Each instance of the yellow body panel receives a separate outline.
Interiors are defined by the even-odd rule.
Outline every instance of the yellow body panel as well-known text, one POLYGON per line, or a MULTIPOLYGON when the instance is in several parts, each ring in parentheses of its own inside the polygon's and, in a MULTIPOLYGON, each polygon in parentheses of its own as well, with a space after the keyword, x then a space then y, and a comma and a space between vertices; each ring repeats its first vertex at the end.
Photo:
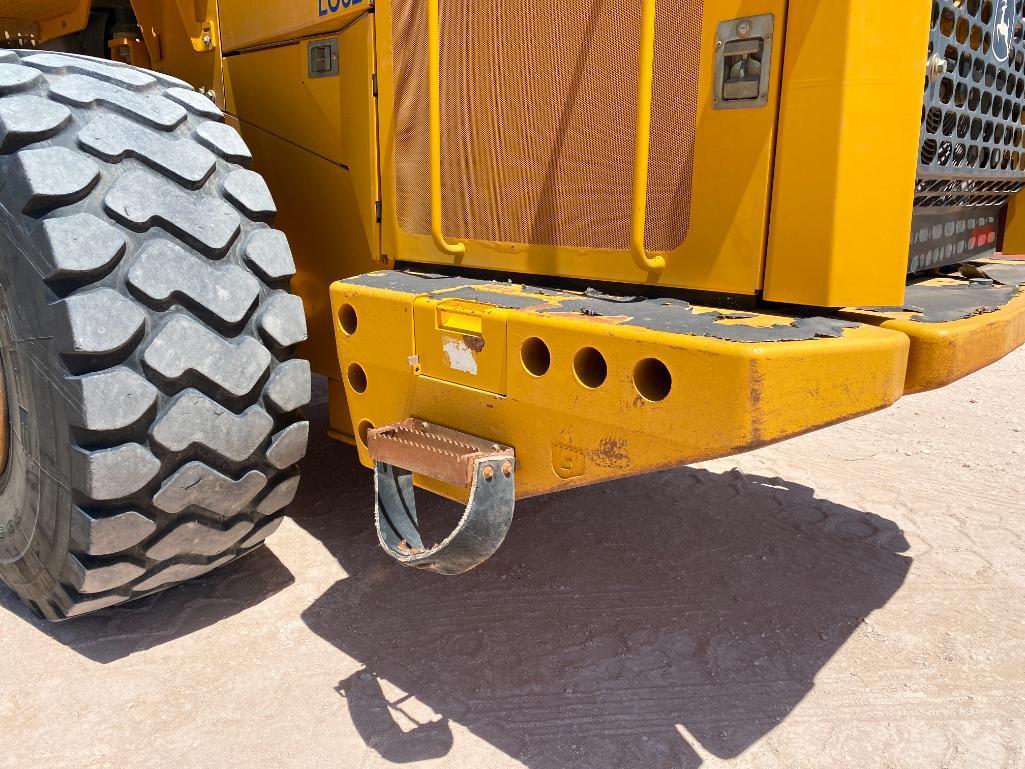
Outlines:
POLYGON ((267 0, 260 2, 249 0, 218 0, 220 23, 221 44, 224 51, 235 52, 244 49, 334 32, 348 25, 354 17, 368 12, 372 0, 307 0, 303 2, 267 0))
POLYGON ((452 383, 483 391, 493 395, 506 395, 507 389, 506 351, 507 329, 510 314, 509 310, 460 299, 441 301, 422 299, 413 303, 414 333, 413 345, 418 357, 417 373, 423 376, 446 380, 452 383))
MULTIPOLYGON (((436 317, 452 300, 437 294, 420 295, 340 281, 331 288, 336 315, 348 304, 357 317, 353 334, 338 329, 338 353, 345 369, 358 364, 366 378, 347 376, 348 401, 357 434, 412 416, 516 448, 518 495, 529 496, 715 457, 776 441, 887 406, 901 396, 909 343, 904 335, 865 326, 845 330, 841 338, 786 342, 743 343, 627 325, 627 318, 594 318, 570 310, 539 312, 531 308, 498 310, 491 328, 485 327, 479 342, 484 351, 494 342, 499 353, 475 357, 481 380, 475 388, 465 372, 437 365, 446 336, 435 332, 436 317), (675 384, 662 401, 642 397, 634 381, 638 364, 649 359, 663 361, 675 384), (574 371, 573 359, 587 346, 599 351, 607 363, 607 378, 599 387, 586 386, 574 371), (540 377, 527 370, 520 353, 529 338, 542 338, 550 351, 550 369, 540 377), (430 359, 430 373, 422 365, 430 359)), ((790 318, 764 316, 732 322, 755 326, 791 322, 790 318)), ((457 499, 459 492, 421 478, 418 483, 457 499)), ((527 293, 541 307, 556 302, 549 294, 527 293)), ((364 442, 358 442, 362 462, 372 464, 364 442)), ((487 315, 490 303, 481 295, 479 313, 487 315)))
MULTIPOLYGON (((392 259, 498 270, 506 272, 681 287, 720 292, 753 295, 761 288, 778 94, 778 77, 771 82, 768 106, 759 109, 715 110, 712 103, 712 83, 717 23, 723 20, 767 13, 776 14, 776 29, 783 29, 786 5, 782 0, 705 0, 704 26, 700 31, 704 54, 697 77, 699 98, 691 224, 688 236, 680 248, 665 254, 666 269, 654 273, 638 264, 628 250, 607 250, 473 241, 465 242, 465 253, 450 254, 438 248, 434 236, 408 234, 399 225, 394 205, 395 173, 395 141, 392 108, 395 99, 393 65, 392 2, 385 0, 377 4, 375 13, 379 65, 383 232, 383 252, 392 259)), ((782 60, 782 35, 772 39, 773 62, 782 60)))
POLYGON ((1025 255, 1025 203, 1019 195, 1011 199, 1006 212, 1005 225, 1003 232, 1002 252, 1007 254, 1020 255, 1025 255))
POLYGON ((373 92, 373 30, 370 16, 365 14, 333 38, 337 39, 342 76, 317 79, 308 78, 307 41, 225 57, 226 110, 234 119, 254 154, 254 168, 265 176, 278 204, 277 224, 288 236, 298 269, 292 288, 304 299, 311 334, 299 353, 310 360, 315 372, 337 379, 340 375, 335 347, 328 286, 340 277, 362 273, 379 267, 380 229, 377 219, 378 177, 376 146, 376 113, 373 92))
POLYGON ((903 301, 921 125, 923 80, 925 75, 931 5, 927 0, 792 0, 789 10, 778 145, 773 182, 773 203, 764 295, 768 301, 825 307, 856 305, 896 305, 903 301))
MULTIPOLYGON (((211 93, 218 104, 223 107, 222 59, 216 45, 216 32, 209 46, 194 44, 194 35, 202 35, 202 29, 208 22, 199 19, 214 20, 216 9, 214 0, 204 0, 183 9, 179 0, 132 0, 132 6, 142 31, 143 40, 149 52, 153 68, 173 75, 206 92, 211 93)), ((210 23, 210 29, 215 30, 217 25, 210 23)))
POLYGON ((998 311, 945 323, 923 323, 915 320, 917 312, 868 313, 861 311, 851 311, 844 314, 853 320, 877 325, 881 328, 899 332, 907 336, 911 342, 908 374, 905 389, 908 394, 941 388, 992 364, 1025 344, 1025 292, 998 311))
MULTIPOLYGON (((311 339, 299 350, 329 381, 331 435, 355 443, 365 464, 372 464, 362 437, 367 429, 415 417, 516 448, 518 495, 528 496, 735 453, 883 408, 907 393, 939 386, 985 365, 1025 341, 1025 297, 992 314, 939 325, 916 323, 912 313, 848 313, 862 322, 833 338, 739 341, 637 325, 629 315, 593 317, 561 306, 552 291, 507 285, 502 290, 522 301, 508 305, 471 294, 410 293, 343 279, 399 262, 607 282, 717 292, 804 306, 900 305, 904 296, 931 3, 873 0, 704 0, 700 67, 680 76, 696 78, 698 98, 690 230, 679 249, 656 254, 644 251, 642 176, 651 83, 639 78, 636 153, 623 162, 635 196, 631 249, 580 248, 446 239, 436 198, 431 233, 413 234, 400 227, 396 205, 395 47, 409 41, 392 40, 394 0, 380 0, 370 14, 369 0, 312 0, 304 4, 233 0, 132 0, 154 66, 211 92, 247 141, 280 207, 276 224, 288 235, 298 268, 293 287, 307 307, 311 339), (713 69, 719 21, 774 14, 768 104, 760 108, 720 110, 713 103, 713 69), (308 46, 335 40, 338 45, 339 75, 311 78, 308 46), (542 339, 550 362, 542 373, 529 369, 524 345, 542 339), (656 361, 655 386, 668 384, 665 398, 649 397, 641 370, 656 361), (352 308, 359 323, 339 321, 342 307, 352 308), (587 368, 595 355, 605 362, 600 377, 587 368)), ((753 329, 798 323, 795 317, 770 314, 732 318, 722 310, 720 323, 753 329)), ((436 81, 421 120, 439 129, 440 93, 436 81)), ((1012 203, 1007 243, 1024 242, 1012 203)), ((659 42, 642 35, 639 60, 648 61, 659 42)), ((456 499, 462 493, 420 477, 419 483, 456 499)), ((438 64, 440 39, 429 42, 438 64)))
POLYGON ((18 39, 33 40, 37 43, 44 43, 57 37, 81 31, 88 23, 91 0, 0 0, 0 37, 7 40, 18 39))

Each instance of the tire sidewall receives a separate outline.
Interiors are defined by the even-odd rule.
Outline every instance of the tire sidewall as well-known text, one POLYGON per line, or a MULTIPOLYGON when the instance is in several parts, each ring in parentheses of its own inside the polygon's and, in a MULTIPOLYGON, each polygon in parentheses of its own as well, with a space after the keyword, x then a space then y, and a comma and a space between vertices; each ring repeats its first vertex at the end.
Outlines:
POLYGON ((0 573, 11 585, 35 585, 47 575, 59 573, 68 546, 72 498, 71 451, 66 400, 55 385, 67 375, 54 350, 49 291, 40 291, 39 276, 29 255, 36 246, 26 230, 0 232, 0 363, 7 395, 8 445, 7 466, 0 480, 0 573))

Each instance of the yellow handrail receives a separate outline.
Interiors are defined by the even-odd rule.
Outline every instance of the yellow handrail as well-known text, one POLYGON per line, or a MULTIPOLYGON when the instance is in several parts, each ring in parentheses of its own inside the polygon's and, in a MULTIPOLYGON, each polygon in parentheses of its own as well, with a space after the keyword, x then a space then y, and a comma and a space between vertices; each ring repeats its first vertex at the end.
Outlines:
POLYGON ((667 264, 663 256, 648 254, 645 245, 651 126, 655 28, 655 0, 642 0, 642 21, 638 85, 635 164, 631 249, 635 261, 640 268, 651 271, 662 271, 667 264))
POLYGON ((428 0, 428 15, 429 73, 429 115, 431 174, 431 208, 432 234, 435 245, 441 251, 449 255, 460 255, 466 251, 463 243, 452 243, 446 240, 443 233, 443 224, 441 177, 441 122, 440 99, 440 43, 439 0, 428 0))

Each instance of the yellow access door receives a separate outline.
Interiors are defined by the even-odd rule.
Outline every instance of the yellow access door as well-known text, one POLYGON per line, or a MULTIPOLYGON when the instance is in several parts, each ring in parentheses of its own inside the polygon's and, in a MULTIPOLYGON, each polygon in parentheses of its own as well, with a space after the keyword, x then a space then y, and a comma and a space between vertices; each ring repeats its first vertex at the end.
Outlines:
POLYGON ((542 5, 525 0, 442 2, 437 23, 437 117, 432 121, 431 0, 383 0, 376 6, 383 192, 383 252, 393 259, 615 282, 644 283, 752 295, 761 287, 777 112, 786 3, 782 0, 660 0, 647 38, 645 3, 610 4, 584 0, 542 5), (665 267, 652 269, 633 249, 636 157, 650 157, 648 174, 641 174, 644 255, 665 267), (637 151, 644 134, 643 106, 647 92, 651 99, 649 152, 637 151), (648 41, 652 64, 650 89, 641 75, 648 41), (437 143, 433 159, 436 180, 432 185, 432 141, 437 143))

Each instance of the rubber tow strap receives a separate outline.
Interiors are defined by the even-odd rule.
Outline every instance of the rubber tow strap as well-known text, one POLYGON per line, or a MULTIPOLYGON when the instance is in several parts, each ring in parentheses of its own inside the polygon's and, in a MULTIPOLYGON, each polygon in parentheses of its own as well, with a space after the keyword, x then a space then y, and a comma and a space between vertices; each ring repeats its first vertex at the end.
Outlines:
POLYGON ((457 575, 471 570, 492 556, 502 544, 512 523, 515 504, 515 465, 507 456, 476 459, 467 507, 454 531, 439 544, 425 548, 418 521, 412 472, 381 462, 375 462, 375 521, 380 544, 387 553, 401 564, 445 575, 457 575))

